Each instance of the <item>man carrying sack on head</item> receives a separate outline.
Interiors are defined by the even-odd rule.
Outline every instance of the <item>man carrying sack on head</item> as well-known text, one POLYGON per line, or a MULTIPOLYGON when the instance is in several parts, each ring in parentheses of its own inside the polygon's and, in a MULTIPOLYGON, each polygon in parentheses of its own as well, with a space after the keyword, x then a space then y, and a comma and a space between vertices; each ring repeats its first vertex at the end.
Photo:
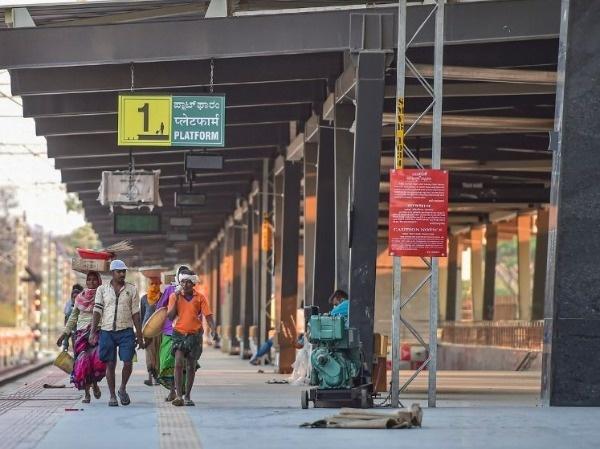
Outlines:
POLYGON ((182 270, 180 278, 181 291, 172 293, 169 298, 168 313, 168 319, 173 320, 172 349, 175 360, 175 376, 176 397, 171 403, 176 406, 191 406, 195 405, 191 398, 191 391, 195 377, 196 364, 200 357, 202 352, 203 337, 202 316, 204 315, 213 337, 215 327, 210 307, 206 298, 193 288, 199 280, 194 272, 187 270, 182 270), (185 395, 183 391, 183 380, 184 364, 186 369, 185 395))

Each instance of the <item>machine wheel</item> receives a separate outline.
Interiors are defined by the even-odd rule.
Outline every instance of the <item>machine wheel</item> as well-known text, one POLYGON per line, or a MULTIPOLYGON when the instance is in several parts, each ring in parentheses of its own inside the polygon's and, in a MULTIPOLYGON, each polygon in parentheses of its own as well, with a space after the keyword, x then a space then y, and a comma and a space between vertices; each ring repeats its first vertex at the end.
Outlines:
POLYGON ((304 389, 301 393, 301 405, 302 409, 308 409, 309 407, 309 401, 308 392, 305 390, 304 389))
POLYGON ((368 393, 367 389, 363 388, 362 387, 360 394, 361 408, 363 408, 364 409, 369 408, 368 393))

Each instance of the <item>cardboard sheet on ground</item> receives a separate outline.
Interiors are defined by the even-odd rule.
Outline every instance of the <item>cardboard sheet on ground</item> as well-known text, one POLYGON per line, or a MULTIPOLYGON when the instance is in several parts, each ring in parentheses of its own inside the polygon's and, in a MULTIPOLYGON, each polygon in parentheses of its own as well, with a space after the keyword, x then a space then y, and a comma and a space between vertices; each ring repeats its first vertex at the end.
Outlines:
POLYGON ((423 413, 421 407, 417 404, 413 404, 409 410, 401 410, 382 413, 378 411, 361 409, 342 408, 338 414, 310 423, 304 423, 299 427, 316 428, 334 428, 357 429, 399 429, 417 427, 421 427, 423 413))

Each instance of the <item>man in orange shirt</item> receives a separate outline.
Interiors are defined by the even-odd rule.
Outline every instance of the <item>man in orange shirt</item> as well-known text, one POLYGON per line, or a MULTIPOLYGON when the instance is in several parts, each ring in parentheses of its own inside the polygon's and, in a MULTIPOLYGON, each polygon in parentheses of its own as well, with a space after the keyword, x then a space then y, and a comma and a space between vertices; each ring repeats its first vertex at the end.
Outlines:
POLYGON ((214 331, 215 327, 210 307, 206 298, 195 290, 194 286, 198 280, 197 276, 188 269, 180 273, 180 284, 183 290, 170 294, 168 308, 168 318, 173 321, 172 349, 175 360, 175 370, 174 377, 176 389, 176 397, 171 403, 176 406, 186 405, 191 406, 195 405, 190 396, 195 376, 196 366, 202 352, 202 339, 203 335, 202 316, 204 316, 210 329, 211 336, 215 336, 214 331), (186 364, 186 373, 185 396, 183 392, 183 376, 184 364, 186 364))

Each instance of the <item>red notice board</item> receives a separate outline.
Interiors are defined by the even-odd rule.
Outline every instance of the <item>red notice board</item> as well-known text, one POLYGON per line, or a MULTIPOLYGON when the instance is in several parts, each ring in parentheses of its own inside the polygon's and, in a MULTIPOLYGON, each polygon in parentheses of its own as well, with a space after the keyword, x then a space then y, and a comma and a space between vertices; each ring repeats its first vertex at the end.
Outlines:
POLYGON ((389 254, 395 256, 447 257, 448 195, 448 172, 444 170, 414 169, 390 170, 389 229, 389 254))

